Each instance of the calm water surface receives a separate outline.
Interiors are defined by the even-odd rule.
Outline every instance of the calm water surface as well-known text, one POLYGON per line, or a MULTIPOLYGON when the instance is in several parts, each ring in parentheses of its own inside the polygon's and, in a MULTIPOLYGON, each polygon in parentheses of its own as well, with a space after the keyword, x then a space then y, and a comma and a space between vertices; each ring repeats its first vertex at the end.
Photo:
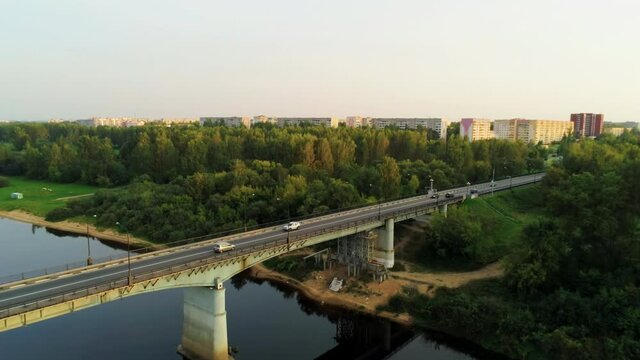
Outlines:
MULTIPOLYGON (((319 307, 315 304, 301 297, 293 290, 265 282, 254 282, 240 274, 226 283, 226 298, 229 344, 238 349, 236 359, 326 359, 352 358, 367 351, 375 358, 383 342, 380 335, 386 327, 382 320, 319 307)), ((175 351, 180 341, 182 326, 182 288, 135 296, 6 332, 0 334, 0 347, 3 359, 182 359, 175 351)), ((0 277, 62 264, 83 261, 87 255, 87 238, 83 236, 59 235, 38 227, 0 218, 0 277)), ((436 341, 414 336, 408 329, 391 325, 393 359, 402 360, 416 359, 463 360, 475 358, 436 341), (408 346, 398 347, 408 342, 408 346)), ((89 239, 92 257, 99 258, 124 253, 95 239, 89 239)))

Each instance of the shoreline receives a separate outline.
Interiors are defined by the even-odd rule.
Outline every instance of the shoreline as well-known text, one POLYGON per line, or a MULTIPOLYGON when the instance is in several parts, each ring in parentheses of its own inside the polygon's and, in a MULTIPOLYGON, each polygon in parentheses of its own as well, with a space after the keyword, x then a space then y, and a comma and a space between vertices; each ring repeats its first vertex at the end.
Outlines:
MULTIPOLYGON (((327 289, 319 291, 311 285, 293 278, 289 276, 267 268, 262 264, 258 264, 248 269, 248 277, 255 280, 262 281, 266 281, 291 288, 304 298, 316 304, 319 308, 326 307, 356 313, 363 315, 386 320, 406 327, 415 332, 427 331, 429 333, 444 336, 451 341, 455 341, 456 346, 460 346, 466 349, 464 353, 468 354, 475 357, 485 358, 489 358, 510 359, 507 355, 495 351, 484 347, 477 342, 471 339, 460 337, 437 328, 430 328, 424 329, 417 327, 412 316, 407 313, 398 314, 386 311, 377 311, 373 305, 351 300, 351 294, 342 291, 335 293, 327 289)), ((388 303, 388 296, 385 300, 385 304, 388 303)), ((403 282, 406 279, 396 279, 403 282)))
POLYGON ((386 319, 405 326, 413 327, 413 318, 407 314, 396 314, 385 311, 376 311, 375 307, 370 304, 355 301, 346 297, 344 292, 332 293, 325 291, 319 291, 312 287, 308 286, 302 282, 291 277, 273 270, 268 269, 262 264, 257 264, 249 269, 249 276, 253 279, 270 281, 291 287, 305 297, 321 306, 326 305, 339 308, 344 310, 355 311, 367 315, 386 319))
MULTIPOLYGON (((110 229, 101 229, 91 224, 68 221, 67 220, 56 222, 47 221, 42 217, 31 214, 21 210, 13 210, 11 211, 0 211, 0 218, 4 218, 29 224, 57 230, 96 238, 103 241, 123 246, 127 246, 127 239, 126 235, 117 232, 110 229)), ((146 240, 129 235, 130 246, 134 249, 153 248, 157 250, 164 248, 162 245, 152 243, 146 240)))
MULTIPOLYGON (((325 287, 317 288, 313 286, 313 280, 300 281, 282 273, 267 268, 264 264, 260 263, 248 269, 248 276, 253 279, 271 282, 290 287, 304 297, 321 307, 326 306, 347 311, 351 311, 368 316, 384 319, 415 330, 414 318, 407 313, 398 314, 386 311, 379 311, 375 308, 382 303, 387 304, 390 297, 375 293, 362 299, 362 295, 355 295, 345 291, 335 293, 325 287)), ((0 217, 29 224, 81 235, 87 235, 106 242, 110 242, 119 245, 126 246, 127 242, 126 237, 121 234, 110 229, 100 229, 88 224, 69 221, 51 222, 41 217, 19 210, 0 211, 0 217)), ((424 291, 426 287, 428 293, 436 287, 447 286, 443 284, 436 284, 432 282, 424 282, 398 275, 393 281, 403 283, 411 283, 424 291)), ((130 235, 131 246, 138 249, 147 248, 161 249, 165 247, 130 235)), ((474 345, 482 347, 472 341, 469 341, 474 345)), ((448 336, 456 336, 443 333, 448 336)), ((457 284, 452 287, 461 286, 457 284)), ((435 329, 432 331, 441 332, 435 329)))

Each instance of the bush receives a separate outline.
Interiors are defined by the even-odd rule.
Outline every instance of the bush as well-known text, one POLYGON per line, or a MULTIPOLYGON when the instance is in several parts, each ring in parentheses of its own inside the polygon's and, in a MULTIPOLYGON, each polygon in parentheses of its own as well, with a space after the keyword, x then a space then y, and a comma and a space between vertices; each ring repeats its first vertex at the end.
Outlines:
POLYGON ((64 207, 65 208, 60 208, 54 209, 47 213, 45 219, 45 220, 54 222, 61 221, 73 216, 74 214, 72 210, 68 208, 64 207))
POLYGON ((0 177, 0 188, 2 187, 6 187, 10 185, 9 181, 8 179, 4 177, 0 177))

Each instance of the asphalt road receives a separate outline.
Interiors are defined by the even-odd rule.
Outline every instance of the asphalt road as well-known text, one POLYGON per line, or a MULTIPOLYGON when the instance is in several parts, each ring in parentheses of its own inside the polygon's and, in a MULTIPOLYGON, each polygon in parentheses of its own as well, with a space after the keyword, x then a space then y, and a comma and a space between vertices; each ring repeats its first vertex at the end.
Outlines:
MULTIPOLYGON (((289 233, 282 231, 282 225, 235 235, 232 240, 228 240, 237 246, 235 252, 258 245, 262 245, 279 240, 284 242, 289 234, 292 240, 299 236, 326 228, 345 224, 379 215, 383 218, 390 214, 420 205, 434 205, 450 200, 457 200, 470 190, 475 189, 481 194, 491 193, 492 189, 490 182, 441 191, 439 200, 423 195, 374 205, 304 220, 299 230, 289 233), (451 192, 455 198, 445 198, 445 192, 451 192)), ((125 260, 125 264, 116 264, 100 269, 82 272, 56 279, 52 279, 0 291, 0 318, 4 317, 3 310, 18 306, 107 283, 127 280, 128 268, 125 260)), ((180 248, 173 248, 171 252, 161 251, 159 255, 153 256, 149 253, 142 255, 136 255, 131 258, 131 272, 133 276, 164 269, 196 260, 232 254, 233 252, 221 255, 212 252, 212 243, 180 248)), ((499 191, 538 181, 542 178, 543 174, 537 174, 496 181, 492 191, 499 191)))

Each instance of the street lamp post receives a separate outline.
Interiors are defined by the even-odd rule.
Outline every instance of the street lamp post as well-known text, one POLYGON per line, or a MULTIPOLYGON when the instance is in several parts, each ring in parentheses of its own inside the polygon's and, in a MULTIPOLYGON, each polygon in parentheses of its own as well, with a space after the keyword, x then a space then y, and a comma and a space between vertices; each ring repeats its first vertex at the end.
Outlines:
MULTIPOLYGON (((377 199, 378 207, 378 219, 381 220, 381 201, 380 196, 377 196, 376 199, 377 199)), ((373 184, 371 183, 369 183, 370 191, 371 194, 373 191, 373 184)))
MULTIPOLYGON (((245 199, 245 200, 243 208, 243 227, 245 232, 247 231, 246 218, 246 212, 248 204, 247 204, 248 202, 246 198, 245 199)), ((252 199, 255 195, 255 193, 252 193, 251 195, 252 199)))
MULTIPOLYGON (((127 259, 128 269, 127 274, 128 285, 132 284, 131 266, 130 259, 130 239, 129 234, 126 228, 122 225, 122 227, 125 231, 127 242, 127 259)), ((116 222, 116 225, 121 226, 120 222, 116 222)))
POLYGON ((495 194, 494 193, 495 183, 495 168, 494 166, 492 173, 492 178, 490 186, 491 186, 491 195, 495 194))
POLYGON ((432 194, 433 192, 433 183, 434 181, 432 177, 431 176, 429 180, 430 182, 430 190, 432 194))
MULTIPOLYGON (((90 247, 90 238, 89 227, 89 223, 86 224, 87 243, 88 254, 87 261, 87 266, 89 266, 93 264, 93 259, 91 258, 90 247)), ((95 218, 98 216, 94 214, 93 217, 95 218)))
MULTIPOLYGON (((289 206, 288 202, 285 201, 287 208, 287 222, 291 221, 290 220, 290 215, 289 206)), ((279 202, 283 200, 284 199, 282 199, 278 197, 275 199, 279 202)))
POLYGON ((466 184, 467 186, 467 195, 470 196, 470 186, 471 184, 468 180, 466 184))

